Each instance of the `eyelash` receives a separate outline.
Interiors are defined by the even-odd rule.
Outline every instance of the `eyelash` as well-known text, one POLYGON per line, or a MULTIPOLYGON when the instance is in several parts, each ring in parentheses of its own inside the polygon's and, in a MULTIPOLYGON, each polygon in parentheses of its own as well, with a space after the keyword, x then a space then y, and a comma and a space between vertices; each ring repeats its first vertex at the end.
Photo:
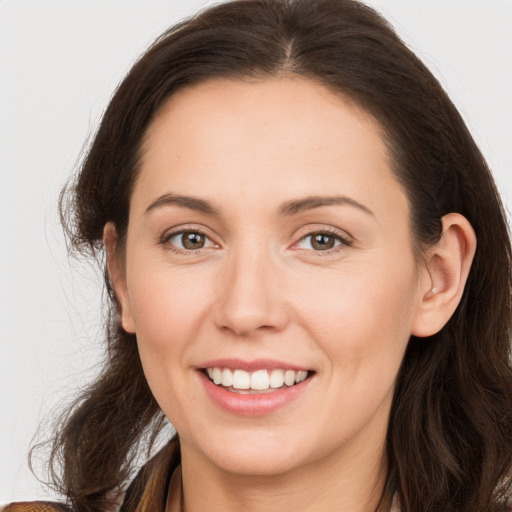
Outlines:
MULTIPOLYGON (((322 250, 304 249, 308 251, 310 250, 316 254, 320 256, 327 256, 337 252, 353 245, 352 241, 346 237, 342 236, 339 232, 333 229, 323 228, 324 229, 319 229, 309 233, 299 239, 300 240, 293 245, 295 246, 309 238, 312 239, 312 237, 319 235, 323 235, 332 238, 339 243, 331 248, 322 250)), ((296 250, 302 250, 298 246, 296 250)))
POLYGON ((160 240, 161 245, 165 246, 166 249, 176 253, 186 255, 190 255, 194 253, 198 253, 204 249, 216 245, 206 233, 199 229, 181 229, 183 230, 176 231, 166 234, 164 234, 160 240), (182 237, 188 234, 195 235, 199 235, 205 238, 205 243, 210 245, 207 247, 203 247, 196 249, 189 249, 177 247, 175 244, 171 243, 172 238, 182 237))
MULTIPOLYGON (((353 242, 347 238, 340 235, 338 231, 326 228, 327 229, 320 229, 310 232, 303 236, 291 246, 297 250, 301 250, 310 251, 319 255, 329 255, 344 249, 346 247, 352 246, 353 242), (334 239, 338 243, 331 248, 323 250, 305 249, 297 247, 301 242, 318 235, 323 235, 334 239)), ((164 246, 169 250, 178 254, 189 255, 200 253, 203 249, 207 249, 216 245, 206 233, 199 229, 184 229, 162 235, 159 243, 164 246), (179 237, 187 234, 198 235, 204 238, 208 246, 195 249, 191 249, 181 248, 170 242, 174 238, 179 237)))

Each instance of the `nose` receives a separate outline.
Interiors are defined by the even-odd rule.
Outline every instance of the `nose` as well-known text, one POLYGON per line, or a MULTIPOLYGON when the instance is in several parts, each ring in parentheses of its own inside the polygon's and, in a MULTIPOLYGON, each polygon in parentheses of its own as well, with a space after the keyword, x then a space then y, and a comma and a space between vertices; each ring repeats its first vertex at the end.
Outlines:
POLYGON ((246 250, 245 255, 241 252, 229 259, 223 272, 219 277, 220 282, 218 299, 215 306, 214 321, 218 328, 238 335, 247 337, 263 331, 276 332, 281 331, 286 326, 288 319, 286 300, 284 300, 281 275, 278 266, 266 251, 252 252, 249 256, 246 250))

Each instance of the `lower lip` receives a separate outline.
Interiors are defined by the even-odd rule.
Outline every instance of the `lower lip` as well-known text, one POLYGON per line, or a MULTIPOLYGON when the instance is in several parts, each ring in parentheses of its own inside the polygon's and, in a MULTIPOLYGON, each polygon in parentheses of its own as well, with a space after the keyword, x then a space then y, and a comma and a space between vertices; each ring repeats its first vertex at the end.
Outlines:
POLYGON ((313 377, 310 377, 303 381, 290 387, 269 392, 254 394, 242 394, 229 391, 222 387, 216 385, 210 380, 206 376, 203 372, 198 372, 202 383, 210 399, 219 407, 230 413, 243 416, 261 416, 272 413, 284 407, 299 397, 307 388, 313 377))

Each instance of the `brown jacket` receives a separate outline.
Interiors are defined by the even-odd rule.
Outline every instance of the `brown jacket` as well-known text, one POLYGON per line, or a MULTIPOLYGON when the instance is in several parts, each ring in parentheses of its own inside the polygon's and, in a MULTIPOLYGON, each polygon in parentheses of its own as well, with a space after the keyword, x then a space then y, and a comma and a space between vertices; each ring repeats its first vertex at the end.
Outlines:
MULTIPOLYGON (((119 512, 164 512, 166 503, 168 487, 172 474, 180 462, 179 446, 177 438, 175 438, 142 467, 130 485, 124 496, 123 502, 119 508, 119 512)), ((32 502, 22 502, 12 503, 4 507, 0 507, 0 512, 72 512, 72 508, 63 504, 52 502, 36 501, 32 502)))

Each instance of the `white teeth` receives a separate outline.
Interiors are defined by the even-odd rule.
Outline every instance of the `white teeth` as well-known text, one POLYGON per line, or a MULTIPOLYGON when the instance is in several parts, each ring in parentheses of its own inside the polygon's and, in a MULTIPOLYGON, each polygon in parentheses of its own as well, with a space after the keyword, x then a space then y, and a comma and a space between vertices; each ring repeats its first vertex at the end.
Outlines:
POLYGON ((268 374, 266 370, 260 370, 255 372, 251 376, 251 389, 256 390, 264 390, 269 388, 269 378, 268 374))
POLYGON ((235 370, 233 374, 233 381, 232 386, 236 389, 250 389, 251 385, 251 378, 249 373, 243 370, 235 370))
POLYGON ((270 381, 269 383, 271 388, 279 388, 283 386, 284 382, 284 371, 279 369, 272 370, 272 371, 270 375, 270 381))
POLYGON ((239 369, 233 370, 226 368, 212 367, 214 368, 207 368, 206 371, 210 379, 217 385, 221 385, 225 387, 231 387, 238 390, 252 390, 259 391, 282 388, 285 384, 288 387, 301 382, 307 378, 308 372, 304 370, 297 371, 291 370, 275 369, 268 371, 265 369, 255 371, 251 373, 239 369))
POLYGON ((218 385, 219 384, 222 382, 222 373, 221 369, 216 367, 216 368, 213 369, 213 379, 214 383, 218 385))
POLYGON ((284 375, 284 382, 287 386, 291 386, 296 383, 295 382, 296 375, 294 371, 292 370, 287 370, 284 375))
POLYGON ((222 372, 222 385, 226 387, 229 387, 233 385, 233 373, 228 369, 224 369, 222 372))
POLYGON ((296 373, 295 382, 298 383, 299 383, 305 380, 307 376, 307 371, 299 371, 296 373))

